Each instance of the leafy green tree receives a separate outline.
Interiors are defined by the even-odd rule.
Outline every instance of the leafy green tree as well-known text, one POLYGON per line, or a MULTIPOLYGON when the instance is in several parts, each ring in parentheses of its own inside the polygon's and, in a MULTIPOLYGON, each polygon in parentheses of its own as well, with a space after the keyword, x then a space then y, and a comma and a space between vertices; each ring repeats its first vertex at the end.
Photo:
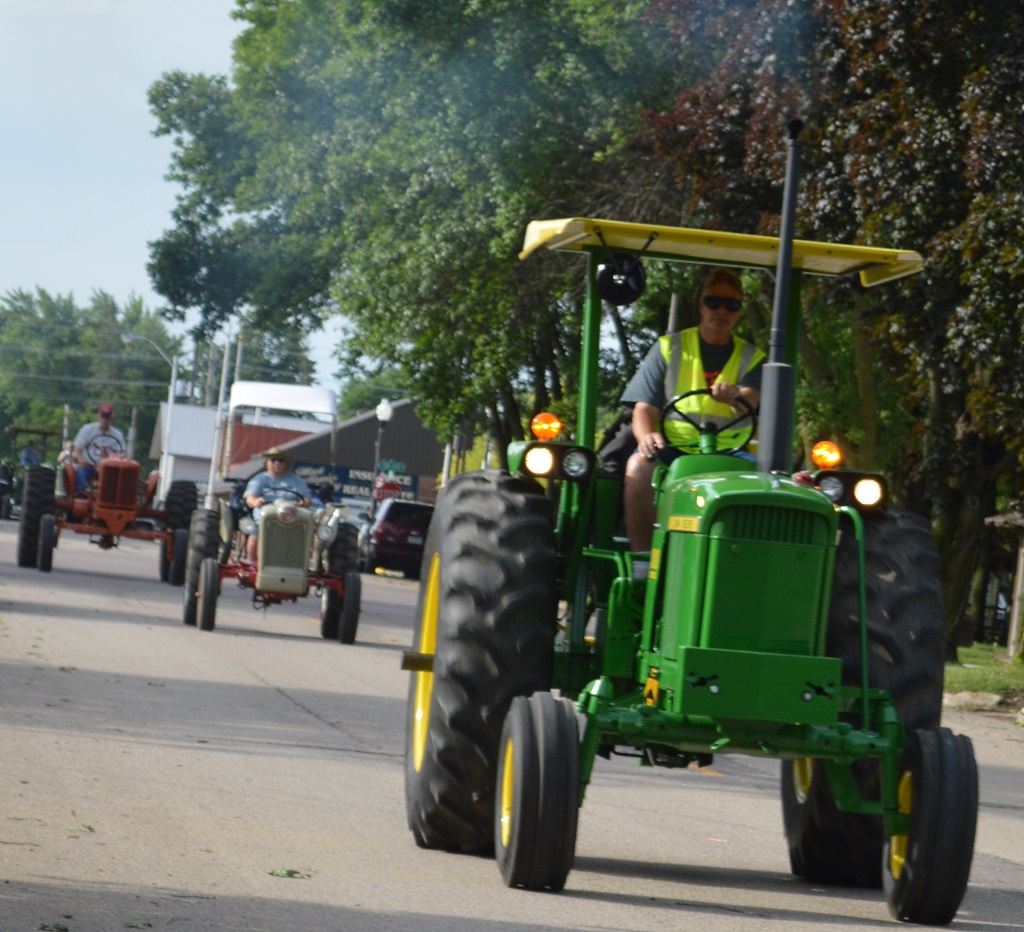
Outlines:
POLYGON ((1021 94, 1013 78, 1022 63, 1018 40, 1024 16, 1015 6, 943 0, 854 0, 784 5, 765 0, 691 2, 660 0, 651 7, 676 35, 705 51, 702 78, 684 91, 673 107, 652 116, 649 137, 661 153, 675 161, 690 213, 755 232, 776 230, 778 219, 763 206, 776 200, 782 174, 781 126, 786 117, 800 115, 807 121, 804 185, 798 216, 801 236, 916 247, 927 257, 925 273, 881 295, 831 289, 809 304, 804 361, 812 381, 803 399, 807 430, 837 425, 861 462, 891 466, 903 501, 931 516, 945 567, 948 643, 954 653, 983 517, 992 510, 999 477, 1022 471, 1021 443, 1006 426, 1020 422, 1024 407, 1019 375, 1023 360, 1014 289, 1019 272, 1015 246, 1021 235, 1020 213, 1014 210, 1020 172, 1008 143, 1022 133, 1021 94), (820 401, 830 394, 847 408, 846 416, 820 401))
MULTIPOLYGON (((71 296, 53 296, 40 288, 34 294, 23 290, 9 292, 0 298, 0 381, 0 425, 6 430, 26 427, 49 432, 44 445, 47 462, 55 463, 64 426, 64 408, 69 407, 67 430, 72 438, 82 423, 94 419, 99 403, 113 404, 117 426, 127 433, 134 409, 136 416, 137 454, 147 469, 153 465, 146 456, 161 400, 166 397, 170 372, 166 362, 142 341, 127 345, 121 335, 130 331, 148 337, 171 354, 179 351, 179 345, 168 333, 162 318, 146 310, 140 299, 132 298, 120 308, 109 294, 98 290, 85 307, 78 307, 71 296)), ((12 457, 21 443, 13 436, 4 453, 12 457)))
POLYGON ((177 314, 198 307, 207 330, 244 307, 259 320, 309 319, 339 311, 353 324, 352 355, 407 372, 425 417, 442 432, 468 420, 489 420, 501 438, 521 433, 523 412, 575 394, 575 352, 569 330, 578 319, 565 265, 516 260, 526 221, 535 216, 600 212, 639 217, 647 205, 669 203, 670 177, 633 138, 641 107, 660 101, 681 70, 679 51, 665 46, 635 0, 612 9, 582 0, 551 4, 528 0, 441 4, 386 0, 379 3, 245 0, 236 14, 249 25, 236 42, 233 85, 200 76, 167 75, 150 92, 159 132, 175 138, 174 177, 185 186, 172 230, 151 246, 151 273, 177 314))

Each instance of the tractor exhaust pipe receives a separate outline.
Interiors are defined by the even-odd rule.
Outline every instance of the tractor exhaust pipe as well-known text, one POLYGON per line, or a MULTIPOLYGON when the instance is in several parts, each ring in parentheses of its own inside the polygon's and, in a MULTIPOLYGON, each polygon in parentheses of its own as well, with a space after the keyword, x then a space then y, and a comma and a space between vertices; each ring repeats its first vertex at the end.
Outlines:
POLYGON ((786 362, 793 243, 800 164, 799 136, 805 124, 797 118, 787 124, 787 158, 784 185, 778 260, 774 295, 768 359, 763 368, 760 413, 758 471, 787 473, 791 470, 793 430, 795 411, 795 374, 793 365, 786 362))

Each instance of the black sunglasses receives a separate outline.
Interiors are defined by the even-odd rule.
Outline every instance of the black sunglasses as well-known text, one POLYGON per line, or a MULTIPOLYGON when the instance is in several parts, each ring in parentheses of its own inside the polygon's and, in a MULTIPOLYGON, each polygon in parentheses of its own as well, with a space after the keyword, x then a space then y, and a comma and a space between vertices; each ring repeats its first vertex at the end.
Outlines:
POLYGON ((287 462, 286 458, 277 456, 269 457, 268 460, 270 462, 279 463, 283 463, 287 462))
POLYGON ((711 310, 717 310, 723 307, 729 312, 735 313, 741 310, 742 304, 741 299, 729 298, 712 295, 705 295, 702 299, 703 304, 711 310))

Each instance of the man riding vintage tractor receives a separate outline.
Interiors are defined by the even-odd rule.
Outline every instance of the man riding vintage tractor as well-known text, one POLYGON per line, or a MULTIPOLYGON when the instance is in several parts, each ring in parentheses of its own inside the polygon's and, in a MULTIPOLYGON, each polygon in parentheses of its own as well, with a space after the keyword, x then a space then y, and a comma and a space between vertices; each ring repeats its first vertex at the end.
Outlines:
MULTIPOLYGON (((266 471, 250 479, 237 511, 230 501, 208 502, 194 513, 190 528, 183 608, 183 623, 211 632, 216 624, 217 602, 224 582, 232 579, 239 588, 252 592, 252 607, 262 609, 315 593, 320 599, 321 637, 347 644, 355 642, 359 617, 362 584, 357 567, 357 529, 345 520, 348 506, 316 503, 304 481, 291 474, 292 455, 276 446, 262 454, 266 471)), ((337 404, 334 391, 310 386, 240 381, 231 386, 228 425, 239 433, 244 418, 234 412, 247 408, 266 413, 276 410, 331 417, 332 466, 337 404)), ((226 442, 229 464, 236 454, 230 434, 226 442)), ((215 439, 214 462, 221 458, 215 439)))
POLYGON ((561 890, 573 865, 578 815, 597 756, 630 755, 646 766, 685 767, 731 753, 780 759, 783 824, 792 872, 811 882, 884 886, 889 911, 898 919, 933 924, 949 923, 966 892, 979 802, 972 743, 940 726, 944 651, 939 566, 927 522, 889 504, 884 476, 835 468, 809 473, 792 468, 797 327, 802 276, 853 276, 870 288, 920 271, 923 260, 912 251, 792 240, 798 128, 792 126, 780 238, 584 219, 531 222, 521 258, 545 248, 585 254, 589 281, 583 321, 580 399, 574 442, 546 437, 509 446, 509 471, 486 470, 458 475, 442 487, 426 543, 413 645, 402 664, 410 673, 405 792, 409 825, 419 846, 495 853, 507 886, 561 890), (652 478, 657 517, 650 551, 630 551, 621 520, 622 478, 601 471, 594 450, 602 298, 618 305, 634 302, 644 281, 640 258, 764 270, 777 275, 770 347, 761 385, 760 438, 756 464, 718 449, 715 426, 692 415, 692 405, 677 395, 664 406, 661 428, 679 412, 701 436, 669 465, 658 465, 652 478))
POLYGON ((361 599, 361 579, 357 569, 357 529, 346 520, 347 505, 307 507, 285 495, 261 508, 258 523, 249 515, 237 521, 228 501, 219 502, 220 512, 205 508, 196 510, 191 525, 183 607, 183 623, 207 632, 215 628, 217 604, 223 582, 232 579, 239 588, 252 591, 252 605, 258 609, 299 599, 314 591, 320 598, 321 637, 351 645, 356 639, 361 599), (257 544, 255 561, 247 554, 249 540, 256 535, 257 544))
POLYGON ((154 498, 158 477, 154 471, 145 482, 140 482, 140 466, 117 450, 97 458, 96 475, 91 483, 76 493, 75 464, 69 460, 62 467, 58 494, 57 472, 48 466, 30 465, 25 477, 17 546, 17 562, 20 567, 36 567, 46 573, 52 569, 53 554, 62 531, 88 535, 91 541, 104 550, 116 547, 121 538, 153 540, 159 543, 159 578, 174 585, 181 585, 184 580, 190 518, 197 505, 197 490, 193 481, 172 481, 164 507, 157 507, 154 498))

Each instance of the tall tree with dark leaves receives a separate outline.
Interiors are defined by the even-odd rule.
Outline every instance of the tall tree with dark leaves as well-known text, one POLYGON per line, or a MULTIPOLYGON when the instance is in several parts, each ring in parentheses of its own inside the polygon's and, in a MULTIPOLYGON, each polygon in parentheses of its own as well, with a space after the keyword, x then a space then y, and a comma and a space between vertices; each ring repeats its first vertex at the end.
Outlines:
POLYGON ((680 95, 674 107, 651 115, 649 134, 660 152, 674 161, 692 211, 714 223, 730 220, 751 232, 776 230, 777 217, 763 208, 782 180, 781 126, 785 117, 798 114, 806 120, 804 185, 799 207, 798 235, 917 248, 927 257, 925 273, 883 294, 862 295, 853 287, 811 297, 803 351, 810 382, 802 395, 803 425, 809 437, 828 425, 839 425, 860 461, 888 466, 906 503, 931 516, 945 567, 948 643, 954 652, 984 515, 992 512, 1000 482, 1019 483, 1022 467, 1021 443, 1007 427, 1021 422, 1024 405, 1020 382, 1024 351, 1014 290, 1019 277, 1020 212, 1014 210, 1021 170, 1013 160, 1024 121, 1018 82, 1023 13, 1012 5, 944 0, 817 0, 803 5, 766 0, 658 0, 651 9, 680 39, 705 50, 702 79, 680 95), (848 412, 823 402, 827 398, 844 399, 848 412))

